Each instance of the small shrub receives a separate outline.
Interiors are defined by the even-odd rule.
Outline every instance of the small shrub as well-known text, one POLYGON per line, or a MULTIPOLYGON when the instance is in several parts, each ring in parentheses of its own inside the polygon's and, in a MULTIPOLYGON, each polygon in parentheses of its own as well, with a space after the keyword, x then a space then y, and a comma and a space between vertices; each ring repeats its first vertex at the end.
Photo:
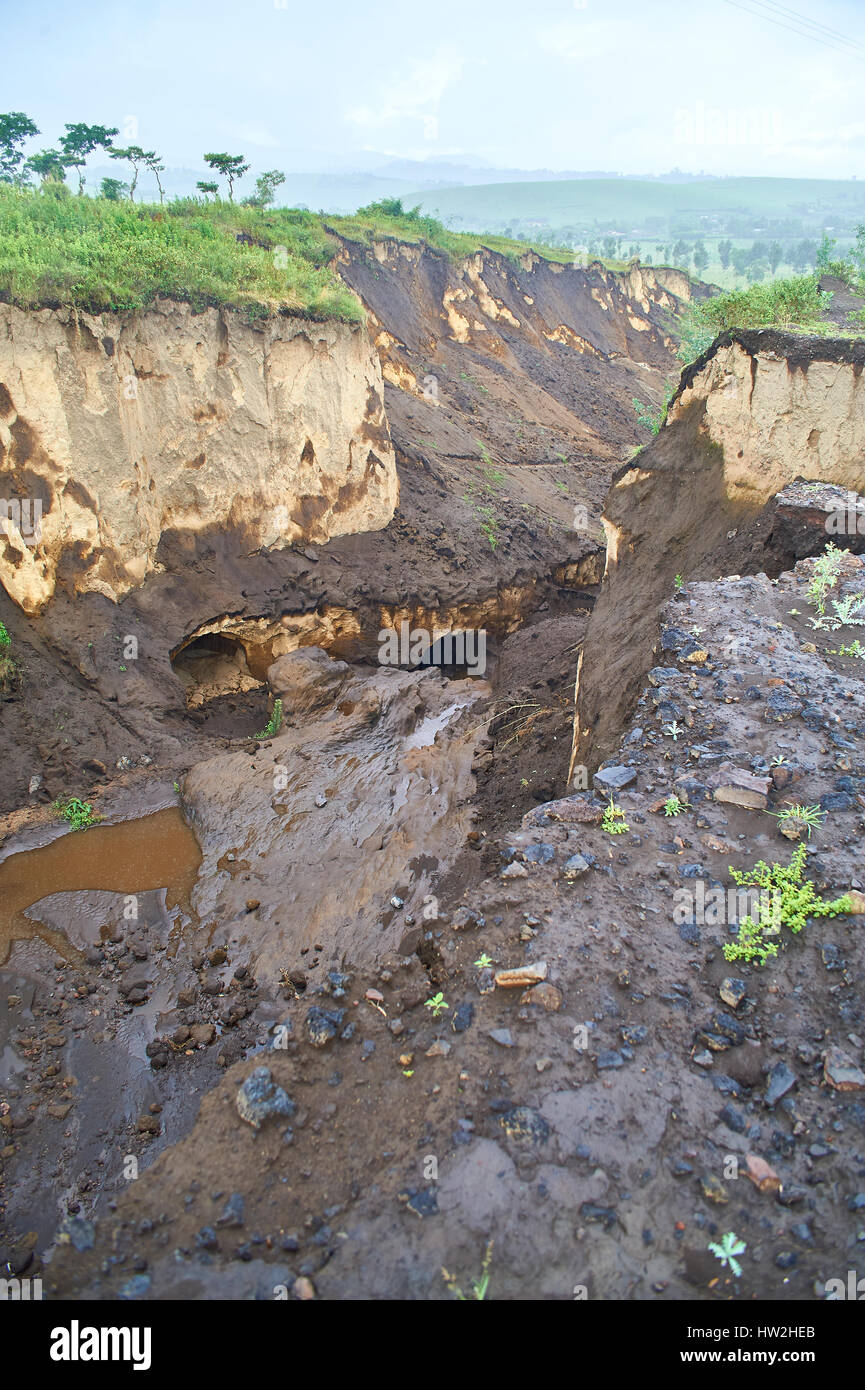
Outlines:
POLYGON ((52 808, 54 812, 68 823, 73 831, 83 830, 100 822, 102 817, 94 813, 92 804, 75 797, 57 799, 53 804, 52 808))
POLYGON ((850 910, 850 897, 846 895, 828 902, 818 897, 815 885, 804 877, 807 850, 804 844, 799 846, 787 866, 759 861, 752 870, 739 872, 730 867, 730 875, 738 886, 761 889, 755 917, 748 915, 740 922, 738 940, 724 945, 724 956, 729 961, 743 960, 764 965, 768 959, 777 955, 782 928, 787 927, 792 934, 799 934, 809 917, 834 917, 850 910))
POLYGON ((608 833, 615 835, 628 832, 629 827, 626 821, 624 810, 615 804, 612 795, 601 823, 601 828, 608 833))

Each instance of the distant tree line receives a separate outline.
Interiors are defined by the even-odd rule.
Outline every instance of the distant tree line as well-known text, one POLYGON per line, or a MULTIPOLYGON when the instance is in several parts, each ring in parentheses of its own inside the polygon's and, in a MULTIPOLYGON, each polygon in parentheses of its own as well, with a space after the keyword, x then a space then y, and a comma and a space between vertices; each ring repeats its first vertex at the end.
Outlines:
MULTIPOLYGON (((111 177, 101 179, 100 195, 109 200, 134 199, 141 171, 145 170, 155 177, 160 199, 164 201, 164 188, 160 177, 166 166, 158 153, 135 144, 120 146, 113 144, 119 128, 81 123, 66 124, 56 146, 25 157, 25 143, 41 133, 31 118, 22 112, 0 113, 0 182, 23 187, 31 186, 35 177, 43 189, 64 196, 68 194, 67 173, 73 170, 78 180, 77 195, 84 196, 87 158, 100 148, 110 158, 129 165, 127 180, 111 177)), ((203 156, 206 164, 225 181, 229 202, 234 202, 234 185, 251 167, 243 156, 211 151, 203 156)), ((285 175, 276 169, 257 176, 255 193, 243 200, 243 205, 267 207, 275 201, 276 189, 285 182, 285 175)), ((219 195, 219 184, 214 181, 199 181, 196 186, 204 197, 219 195)))

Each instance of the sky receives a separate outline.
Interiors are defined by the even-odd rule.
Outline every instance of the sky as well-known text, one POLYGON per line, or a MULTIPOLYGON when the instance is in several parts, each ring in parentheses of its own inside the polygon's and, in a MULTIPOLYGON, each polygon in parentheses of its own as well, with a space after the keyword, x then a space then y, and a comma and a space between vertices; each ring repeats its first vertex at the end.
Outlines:
POLYGON ((4 54, 0 111, 25 110, 42 131, 27 152, 55 144, 65 121, 118 125, 121 141, 156 149, 170 167, 202 168, 204 150, 244 153, 256 167, 328 172, 380 169, 388 158, 468 163, 502 168, 663 173, 673 169, 716 174, 848 178, 865 176, 865 3, 861 0, 576 0, 327 0, 152 0, 128 4, 114 0, 0 0, 4 54))

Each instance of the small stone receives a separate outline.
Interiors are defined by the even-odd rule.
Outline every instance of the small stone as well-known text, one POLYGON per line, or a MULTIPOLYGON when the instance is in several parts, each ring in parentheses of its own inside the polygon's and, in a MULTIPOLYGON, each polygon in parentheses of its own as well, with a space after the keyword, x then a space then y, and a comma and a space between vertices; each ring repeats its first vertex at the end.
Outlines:
POLYGON ((865 1090, 865 1075, 852 1058, 839 1048, 832 1046, 825 1053, 823 1074, 825 1082, 834 1089, 845 1092, 865 1090))
POLYGON ((583 877, 590 870, 590 864, 581 854, 577 853, 568 858, 563 867, 563 872, 566 879, 573 880, 583 877))
POLYGON ((596 1066, 598 1071, 610 1069, 617 1069, 624 1065, 624 1059, 621 1053, 613 1049, 608 1049, 599 1053, 596 1060, 596 1066))
POLYGON ((760 777, 744 769, 737 768, 726 762, 709 776, 709 783, 715 800, 747 809, 765 809, 768 805, 768 796, 770 781, 769 777, 760 777))
POLYGON ((411 1189, 398 1194, 399 1200, 405 1203, 406 1207, 421 1219, 425 1219, 438 1213, 437 1192, 433 1187, 419 1190, 411 1189))
POLYGON ((289 1118, 294 1114, 296 1107, 285 1091, 274 1083, 269 1068, 259 1067, 252 1072, 236 1093, 236 1107, 240 1118, 257 1130, 265 1120, 278 1116, 289 1118))
POLYGON ((713 1175, 708 1175, 701 1178, 700 1183, 703 1193, 707 1200, 719 1205, 728 1203, 729 1197, 720 1179, 713 1175))
POLYGON ((622 765, 617 765, 601 769, 593 775, 593 785, 596 791, 606 796, 622 791, 636 781, 637 777, 636 769, 622 765))
POLYGON ((509 1029, 496 1029, 490 1031, 488 1035, 492 1040, 500 1046, 507 1048, 511 1048, 516 1046, 515 1041, 509 1029))
POLYGON ((499 1116, 499 1123, 509 1138, 515 1142, 526 1144, 542 1144, 548 1142, 551 1133, 549 1124, 539 1112, 527 1106, 516 1106, 499 1116))
POLYGON ((785 1062, 779 1062, 769 1071, 764 1103, 769 1107, 773 1107, 797 1085, 797 1079, 785 1062))
POLYGON ((745 1162, 745 1174, 751 1180, 761 1193, 776 1193, 780 1191, 782 1183, 778 1174, 763 1158, 755 1154, 747 1154, 745 1162))
POLYGON ((468 1030, 473 1022, 474 1014, 474 1005, 470 1002, 464 1002, 457 1007, 453 1016, 451 1026, 453 1032, 459 1034, 468 1030))
POLYGON ((560 989, 550 983, 541 983, 526 991, 521 997, 520 1002, 524 1004, 540 1004, 547 1012, 555 1012, 561 1009, 563 1001, 563 995, 560 989))
POLYGON ((317 793, 314 799, 315 807, 322 808, 328 804, 327 797, 321 793, 317 793))
POLYGON ((448 1055, 451 1050, 451 1046, 446 1040, 437 1039, 424 1054, 428 1058, 444 1057, 448 1055))
POLYGON ((732 1008, 738 1008, 746 994, 747 988, 745 981, 735 977, 727 977, 722 981, 719 991, 720 998, 732 1008))
POLYGON ((501 874, 501 879, 510 880, 528 877, 528 871, 526 867, 515 860, 503 870, 501 874))
POLYGON ((554 862, 555 858, 555 847, 547 842, 528 846, 523 852, 523 859, 526 863, 541 864, 546 864, 554 862))
POLYGON ((345 1015, 345 1009, 338 1009, 327 1011, 322 1009, 318 1006, 312 1006, 306 1015, 305 1024, 308 1039, 315 1047, 324 1047, 329 1042, 336 1037, 345 1015))

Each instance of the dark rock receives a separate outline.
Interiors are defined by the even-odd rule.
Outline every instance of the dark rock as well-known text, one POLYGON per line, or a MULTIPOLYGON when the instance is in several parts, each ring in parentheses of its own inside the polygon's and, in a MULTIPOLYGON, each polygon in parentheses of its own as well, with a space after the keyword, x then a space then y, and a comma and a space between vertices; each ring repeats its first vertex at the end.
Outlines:
POLYGON ((257 1130, 265 1120, 277 1117, 291 1118, 297 1107, 283 1089, 274 1083, 269 1069, 264 1066, 255 1069, 237 1091, 236 1098, 236 1106, 240 1117, 257 1130))
POLYGON ((773 1107, 797 1085, 797 1079, 785 1062, 779 1062, 769 1071, 765 1096, 765 1104, 769 1107, 773 1107))
POLYGON ((322 1047, 336 1037, 345 1015, 345 1009, 338 1009, 327 1011, 314 1004, 306 1014, 305 1024, 307 1036, 313 1046, 322 1047))

